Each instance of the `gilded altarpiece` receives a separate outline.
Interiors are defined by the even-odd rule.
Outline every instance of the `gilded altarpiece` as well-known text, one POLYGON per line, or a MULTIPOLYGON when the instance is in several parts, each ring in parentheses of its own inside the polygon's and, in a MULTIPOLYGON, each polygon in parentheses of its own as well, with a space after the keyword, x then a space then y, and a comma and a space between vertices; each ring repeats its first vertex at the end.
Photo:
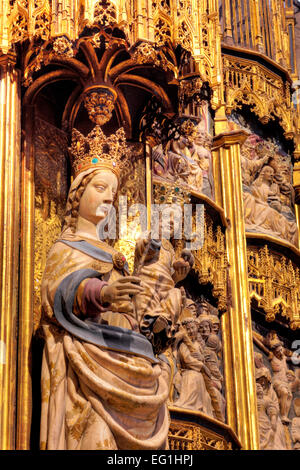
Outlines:
MULTIPOLYGON (((134 272, 134 248, 137 237, 145 229, 139 222, 139 208, 131 209, 134 204, 145 204, 147 230, 151 219, 151 202, 164 203, 166 194, 177 202, 203 205, 201 228, 202 246, 193 251, 195 262, 189 277, 180 285, 185 303, 173 346, 164 353, 171 366, 172 378, 168 402, 172 420, 169 432, 169 447, 175 450, 241 448, 236 432, 245 448, 257 448, 257 421, 261 448, 299 449, 299 428, 299 367, 293 360, 293 343, 299 327, 299 273, 297 211, 292 179, 292 145, 285 144, 295 136, 298 124, 291 101, 291 80, 295 78, 292 2, 256 2, 180 1, 65 1, 63 10, 59 1, 5 0, 0 7, 0 66, 7 52, 14 65, 20 66, 25 96, 25 149, 22 161, 21 242, 13 246, 16 252, 21 248, 20 263, 19 364, 17 409, 17 446, 28 449, 30 430, 31 378, 27 359, 31 351, 31 322, 37 334, 41 319, 39 289, 48 251, 61 230, 70 178, 68 149, 72 128, 81 125, 83 134, 92 125, 77 116, 81 93, 91 85, 114 87, 118 92, 118 104, 109 133, 124 125, 131 156, 131 166, 122 183, 121 196, 126 199, 127 229, 109 241, 128 259, 130 273, 134 272), (42 84, 47 86, 54 79, 47 91, 55 96, 58 106, 55 119, 48 123, 45 113, 30 124, 29 118, 42 84), (158 101, 161 112, 158 121, 162 126, 154 136, 142 132, 143 108, 152 96, 158 101), (259 122, 257 126, 230 113, 245 106, 253 111, 259 122), (275 139, 265 132, 265 125, 275 120, 281 138, 275 139), (255 364, 248 364, 254 337, 255 364), (252 334, 248 331, 250 301, 252 308, 252 334), (51 87, 59 79, 69 79, 65 86, 51 87), (188 355, 196 364, 194 369, 189 366, 188 355), (253 411, 256 400, 258 405, 257 420, 253 411), (261 24, 261 14, 267 23, 261 24)), ((7 443, 12 441, 12 425, 7 421, 7 443)), ((178 257, 185 245, 179 239, 175 250, 178 257)), ((32 387, 35 397, 39 386, 36 382, 32 387)), ((299 141, 294 158, 299 158, 299 141)), ((34 399, 34 415, 39 406, 34 399)), ((3 391, 13 389, 14 382, 3 391)), ((3 285, 9 276, 4 273, 3 285)), ((119 200, 115 208, 120 212, 119 200)))

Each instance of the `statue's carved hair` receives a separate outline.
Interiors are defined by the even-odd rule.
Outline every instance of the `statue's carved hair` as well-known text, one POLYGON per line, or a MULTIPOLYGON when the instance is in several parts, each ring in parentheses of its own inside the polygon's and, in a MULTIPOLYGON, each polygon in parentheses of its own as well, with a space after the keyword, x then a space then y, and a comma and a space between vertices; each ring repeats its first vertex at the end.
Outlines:
POLYGON ((193 317, 186 317, 188 318, 184 318, 181 322, 182 325, 184 326, 191 323, 197 323, 196 319, 193 317))
POLYGON ((76 191, 75 195, 71 200, 71 196, 69 196, 69 200, 68 202, 71 206, 70 213, 70 217, 67 225, 71 229, 73 233, 76 231, 76 227, 77 223, 79 208, 81 198, 86 188, 86 187, 95 175, 94 171, 84 177, 76 191))

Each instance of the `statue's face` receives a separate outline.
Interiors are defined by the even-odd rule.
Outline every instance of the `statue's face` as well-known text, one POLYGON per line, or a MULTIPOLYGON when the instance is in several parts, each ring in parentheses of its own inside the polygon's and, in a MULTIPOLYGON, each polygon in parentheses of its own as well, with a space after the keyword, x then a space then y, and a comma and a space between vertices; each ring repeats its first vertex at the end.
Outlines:
POLYGON ((191 315, 195 317, 196 315, 196 307, 194 303, 192 303, 188 305, 188 308, 191 314, 191 315))
POLYGON ((262 171, 262 173, 263 177, 266 182, 271 183, 273 182, 274 175, 274 171, 273 168, 269 167, 265 167, 262 171))
POLYGON ((274 356, 278 358, 278 359, 282 359, 284 356, 283 347, 280 345, 275 348, 273 352, 274 352, 274 356))
POLYGON ((202 314, 207 314, 207 315, 209 314, 209 310, 207 304, 205 303, 200 303, 198 307, 198 316, 202 314))
POLYGON ((218 335, 220 328, 220 324, 217 322, 213 322, 212 325, 212 332, 217 335, 218 335))
POLYGON ((196 340, 197 336, 198 330, 196 323, 192 322, 190 322, 186 324, 185 327, 189 337, 193 340, 196 340))
POLYGON ((112 172, 108 170, 98 171, 86 187, 80 201, 79 210, 79 215, 83 218, 97 225, 100 222, 106 218, 113 203, 118 187, 118 181, 116 175, 112 172))
POLYGON ((295 376, 293 375, 294 374, 288 371, 287 374, 287 378, 289 383, 293 383, 295 380, 295 376))
POLYGON ((203 338, 204 338, 208 337, 211 332, 210 325, 211 324, 207 321, 202 321, 199 326, 199 330, 203 338))
POLYGON ((160 228, 161 232, 160 236, 164 238, 170 236, 170 239, 177 238, 181 234, 182 226, 182 211, 179 205, 174 204, 169 208, 165 209, 162 214, 161 221, 161 226, 160 228))
POLYGON ((266 377, 262 376, 264 377, 260 377, 257 381, 261 386, 264 391, 267 391, 269 387, 269 383, 266 377))

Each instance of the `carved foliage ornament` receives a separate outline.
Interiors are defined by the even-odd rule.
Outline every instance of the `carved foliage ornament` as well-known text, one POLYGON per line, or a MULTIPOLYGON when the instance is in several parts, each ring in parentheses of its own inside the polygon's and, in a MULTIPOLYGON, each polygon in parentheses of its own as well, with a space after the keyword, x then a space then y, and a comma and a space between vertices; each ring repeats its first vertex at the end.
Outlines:
POLYGON ((117 94, 113 89, 102 87, 93 87, 85 92, 84 100, 84 104, 89 116, 90 120, 100 126, 104 124, 110 120, 113 112, 117 94))
POLYGON ((8 17, 9 33, 9 39, 10 43, 15 43, 27 39, 31 39, 35 36, 47 40, 50 36, 51 12, 50 2, 47 0, 15 0, 10 3, 10 12, 8 17))
POLYGON ((62 55, 68 57, 73 57, 74 55, 73 46, 72 48, 72 43, 69 39, 64 36, 62 36, 56 38, 53 43, 53 49, 54 53, 58 55, 62 55))
POLYGON ((132 58, 136 63, 141 64, 151 64, 157 67, 161 68, 165 70, 173 70, 174 68, 170 61, 168 61, 162 51, 147 42, 142 42, 144 43, 139 44, 133 53, 132 58))
POLYGON ((94 11, 94 22, 102 26, 111 26, 117 23, 116 16, 117 18, 117 13, 115 5, 114 5, 108 0, 100 0, 95 4, 94 11))
POLYGON ((204 234, 204 242, 202 248, 194 252, 195 259, 194 270, 198 273, 199 283, 204 285, 209 283, 213 285, 213 295, 218 301, 218 307, 221 312, 226 311, 231 300, 230 295, 230 289, 228 283, 228 264, 225 241, 225 236, 220 225, 214 226, 212 219, 211 220, 207 213, 205 217, 204 234))
POLYGON ((176 421, 172 421, 170 426, 169 435, 169 442, 170 450, 232 450, 232 444, 230 441, 226 441, 223 436, 219 436, 199 426, 184 422, 176 421))
POLYGON ((265 124, 277 117, 285 132, 286 138, 292 138, 295 132, 294 125, 294 109, 291 103, 291 92, 289 83, 284 81, 279 77, 264 67, 256 63, 250 63, 241 59, 236 59, 232 57, 224 56, 223 60, 224 68, 224 81, 226 89, 226 106, 228 115, 234 109, 240 108, 244 105, 250 106, 252 110, 258 117, 263 124, 265 124))

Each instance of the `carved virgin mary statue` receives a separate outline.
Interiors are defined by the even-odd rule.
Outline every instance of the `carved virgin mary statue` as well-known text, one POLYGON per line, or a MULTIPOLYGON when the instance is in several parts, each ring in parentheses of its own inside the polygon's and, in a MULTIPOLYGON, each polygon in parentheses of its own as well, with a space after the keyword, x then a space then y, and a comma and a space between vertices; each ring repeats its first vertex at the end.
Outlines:
MULTIPOLYGON (((141 322, 135 311, 132 297, 144 291, 139 277, 129 275, 125 258, 108 244, 98 239, 97 226, 106 218, 118 192, 120 176, 128 156, 124 132, 121 128, 114 136, 106 137, 98 124, 86 138, 74 129, 72 144, 75 178, 70 188, 63 231, 50 251, 42 283, 43 328, 45 339, 42 369, 41 449, 91 449, 163 449, 167 448, 168 416, 166 404, 169 391, 169 367, 154 356, 152 345, 148 339, 141 334, 141 322)), ((154 332, 162 333, 162 327, 155 327, 158 317, 151 322, 154 332)))

